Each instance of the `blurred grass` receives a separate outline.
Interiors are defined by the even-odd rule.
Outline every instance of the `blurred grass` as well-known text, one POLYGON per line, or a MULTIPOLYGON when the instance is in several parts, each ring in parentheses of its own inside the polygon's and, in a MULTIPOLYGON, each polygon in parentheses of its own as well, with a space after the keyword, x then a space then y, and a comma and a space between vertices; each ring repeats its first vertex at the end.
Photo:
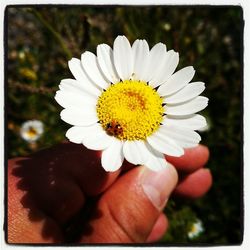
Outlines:
POLYGON ((61 109, 54 99, 55 92, 61 79, 72 77, 66 63, 72 56, 79 58, 83 51, 89 50, 95 53, 96 46, 100 43, 107 43, 111 46, 116 36, 120 34, 126 35, 131 42, 138 38, 145 38, 151 46, 160 41, 167 44, 167 48, 177 50, 180 54, 179 69, 192 64, 197 71, 193 81, 199 80, 205 82, 207 87, 204 94, 210 99, 208 108, 202 113, 210 120, 210 131, 202 133, 202 143, 210 146, 211 156, 208 166, 214 175, 214 185, 206 196, 196 201, 190 201, 178 200, 172 201, 166 211, 168 215, 171 225, 160 244, 193 244, 197 243, 212 244, 240 244, 242 239, 241 224, 242 209, 241 205, 241 163, 242 131, 241 127, 242 81, 242 11, 241 7, 173 7, 100 7, 70 6, 64 7, 45 6, 41 7, 10 7, 6 8, 7 26, 7 54, 8 58, 7 77, 7 96, 8 158, 28 154, 36 150, 53 145, 65 139, 65 133, 69 126, 60 120, 59 114, 61 109), (23 122, 32 119, 39 119, 45 124, 45 133, 34 148, 20 138, 19 129, 23 122), (193 240, 188 239, 187 234, 188 228, 197 216, 203 221, 205 231, 201 236, 193 240))

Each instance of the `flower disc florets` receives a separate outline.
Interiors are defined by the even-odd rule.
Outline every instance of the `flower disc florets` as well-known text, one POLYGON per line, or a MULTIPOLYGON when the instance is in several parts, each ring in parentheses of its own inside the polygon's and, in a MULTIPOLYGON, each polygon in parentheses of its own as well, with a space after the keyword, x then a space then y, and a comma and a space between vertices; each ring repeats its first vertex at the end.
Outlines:
POLYGON ((163 113, 162 100, 158 93, 150 86, 143 82, 131 80, 126 80, 113 85, 112 85, 99 97, 97 105, 97 112, 101 125, 108 133, 113 135, 122 140, 144 140, 155 131, 159 128, 162 118, 163 113))

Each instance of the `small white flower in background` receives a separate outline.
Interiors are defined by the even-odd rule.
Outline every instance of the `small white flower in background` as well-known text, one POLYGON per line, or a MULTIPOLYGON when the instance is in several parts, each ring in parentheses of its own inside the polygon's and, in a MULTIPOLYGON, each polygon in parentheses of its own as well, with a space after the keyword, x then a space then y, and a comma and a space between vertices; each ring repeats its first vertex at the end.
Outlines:
POLYGON ((206 126, 206 121, 204 117, 196 113, 207 107, 208 98, 199 95, 205 90, 204 82, 190 82, 195 72, 193 66, 188 66, 174 73, 179 61, 179 54, 172 50, 167 51, 166 45, 158 43, 150 50, 148 44, 145 40, 137 40, 131 45, 125 36, 119 36, 114 41, 113 50, 108 44, 101 44, 97 46, 97 56, 89 51, 84 52, 81 56, 81 60, 74 58, 69 61, 69 67, 75 79, 63 79, 59 86, 60 90, 56 94, 55 99, 64 109, 61 113, 61 119, 74 126, 67 131, 66 136, 71 142, 81 143, 89 149, 98 150, 103 150, 101 160, 103 168, 107 171, 116 171, 122 165, 124 158, 132 164, 142 164, 155 171, 163 169, 167 166, 164 154, 178 157, 184 154, 184 148, 194 147, 200 142, 201 138, 198 133, 194 131, 206 126))
POLYGON ((44 129, 43 127, 43 123, 41 121, 37 120, 30 120, 25 122, 24 122, 21 127, 20 132, 21 137, 25 140, 29 142, 34 142, 40 138, 43 133, 44 129))
POLYGON ((163 29, 167 31, 169 31, 171 28, 171 24, 170 23, 166 23, 163 25, 163 29))
POLYGON ((188 233, 188 237, 191 239, 193 239, 197 237, 203 232, 204 232, 204 229, 203 224, 201 220, 197 219, 196 222, 193 223, 188 233))

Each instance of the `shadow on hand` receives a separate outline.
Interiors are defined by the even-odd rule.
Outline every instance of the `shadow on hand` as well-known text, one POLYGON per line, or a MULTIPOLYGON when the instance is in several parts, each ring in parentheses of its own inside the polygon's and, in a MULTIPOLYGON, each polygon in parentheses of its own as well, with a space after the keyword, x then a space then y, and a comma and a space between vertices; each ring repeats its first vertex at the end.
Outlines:
POLYGON ((115 178, 118 174, 105 172, 101 166, 100 157, 100 153, 95 151, 91 151, 80 145, 69 143, 63 143, 54 147, 40 151, 27 158, 22 159, 16 162, 16 165, 12 172, 13 176, 18 176, 20 180, 17 185, 18 189, 25 190, 26 194, 22 198, 21 202, 24 207, 29 209, 29 220, 34 221, 46 220, 43 227, 42 237, 51 237, 58 242, 57 234, 54 234, 53 225, 52 221, 56 221, 62 231, 64 242, 75 242, 82 234, 91 234, 92 230, 88 222, 92 220, 100 218, 102 215, 96 209, 95 205, 98 199, 98 195, 107 187, 110 178, 115 178))

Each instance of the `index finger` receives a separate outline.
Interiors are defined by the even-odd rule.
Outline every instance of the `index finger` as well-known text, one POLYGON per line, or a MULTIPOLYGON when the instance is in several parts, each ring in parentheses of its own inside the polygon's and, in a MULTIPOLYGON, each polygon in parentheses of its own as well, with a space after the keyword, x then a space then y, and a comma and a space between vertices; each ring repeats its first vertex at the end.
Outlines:
POLYGON ((207 162, 209 158, 209 150, 206 146, 202 145, 199 144, 199 145, 193 148, 185 149, 185 152, 183 156, 177 157, 169 156, 165 156, 166 160, 175 166, 177 170, 185 173, 189 173, 193 172, 198 169, 204 167, 207 162))

